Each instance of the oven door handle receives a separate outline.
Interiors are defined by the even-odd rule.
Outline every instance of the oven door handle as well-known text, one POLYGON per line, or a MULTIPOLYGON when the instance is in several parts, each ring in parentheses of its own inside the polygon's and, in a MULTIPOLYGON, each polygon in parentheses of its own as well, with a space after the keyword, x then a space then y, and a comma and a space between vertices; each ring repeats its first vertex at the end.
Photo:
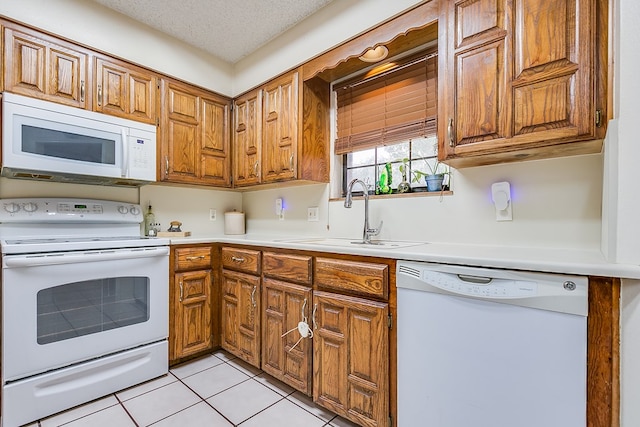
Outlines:
POLYGON ((169 252, 169 248, 165 246, 161 247, 140 248, 86 251, 36 255, 5 256, 3 262, 5 267, 29 267, 90 262, 142 258, 146 258, 162 256, 168 256, 169 252))

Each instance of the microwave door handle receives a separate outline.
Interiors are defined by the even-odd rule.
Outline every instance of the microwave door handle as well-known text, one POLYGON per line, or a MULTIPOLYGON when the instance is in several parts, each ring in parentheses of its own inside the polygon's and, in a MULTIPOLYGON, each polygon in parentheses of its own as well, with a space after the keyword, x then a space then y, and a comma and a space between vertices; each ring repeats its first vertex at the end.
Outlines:
POLYGON ((122 146, 122 177, 126 179, 129 175, 129 154, 128 147, 129 149, 127 130, 125 127, 121 128, 122 146))

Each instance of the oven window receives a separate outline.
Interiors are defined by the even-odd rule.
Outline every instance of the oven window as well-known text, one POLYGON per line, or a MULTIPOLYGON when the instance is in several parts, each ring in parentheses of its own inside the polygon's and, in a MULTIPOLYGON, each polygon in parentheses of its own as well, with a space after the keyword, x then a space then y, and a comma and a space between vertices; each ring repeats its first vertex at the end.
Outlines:
POLYGON ((116 141, 98 137, 42 128, 26 125, 22 125, 22 150, 25 152, 52 157, 101 164, 115 165, 116 149, 116 141))
POLYGON ((119 277, 113 278, 76 282, 62 285, 40 291, 37 295, 37 342, 41 345, 105 331, 145 322, 149 320, 149 279, 145 277, 119 277))

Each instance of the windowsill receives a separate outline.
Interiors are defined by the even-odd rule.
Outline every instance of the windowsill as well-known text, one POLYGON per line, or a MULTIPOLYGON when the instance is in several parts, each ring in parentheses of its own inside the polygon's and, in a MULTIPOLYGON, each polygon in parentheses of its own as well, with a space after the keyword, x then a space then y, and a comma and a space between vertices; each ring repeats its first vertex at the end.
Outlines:
MULTIPOLYGON (((369 199, 374 200, 378 200, 396 198, 428 197, 452 196, 454 191, 439 191, 431 192, 423 191, 421 192, 398 193, 375 195, 369 195, 369 199)), ((342 197, 334 197, 329 199, 329 201, 342 201, 346 198, 342 197)), ((364 197, 361 195, 355 195, 353 196, 355 199, 364 197)))

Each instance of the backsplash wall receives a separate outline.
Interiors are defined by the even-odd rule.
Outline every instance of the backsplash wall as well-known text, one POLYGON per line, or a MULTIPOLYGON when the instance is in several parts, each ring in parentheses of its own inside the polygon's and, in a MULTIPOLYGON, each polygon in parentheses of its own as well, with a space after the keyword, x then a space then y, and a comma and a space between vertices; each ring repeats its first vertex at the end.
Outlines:
MULTIPOLYGON (((599 249, 600 241, 602 182, 602 155, 588 155, 582 156, 462 169, 453 172, 453 195, 444 197, 432 196, 401 197, 384 199, 370 199, 370 225, 374 227, 384 220, 380 237, 384 239, 414 240, 440 242, 559 248, 599 249), (513 208, 513 221, 497 222, 490 192, 491 183, 508 180, 511 184, 513 208)), ((329 199, 327 184, 244 193, 243 208, 247 213, 247 231, 268 234, 273 232, 286 234, 327 235, 335 237, 358 238, 362 235, 364 212, 363 201, 355 198, 352 209, 345 209, 343 199, 329 199), (275 200, 281 196, 289 207, 282 222, 275 215, 275 200), (320 205, 320 222, 306 222, 307 207, 320 205)))

